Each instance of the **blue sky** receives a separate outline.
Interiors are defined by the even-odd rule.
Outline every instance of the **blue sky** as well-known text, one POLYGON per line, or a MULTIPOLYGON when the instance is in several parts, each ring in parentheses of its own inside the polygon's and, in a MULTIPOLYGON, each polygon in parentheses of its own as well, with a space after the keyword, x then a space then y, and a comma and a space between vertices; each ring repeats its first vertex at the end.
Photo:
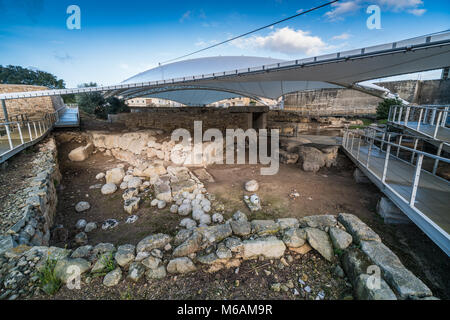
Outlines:
MULTIPOLYGON (((321 0, 301 1, 286 0, 168 1, 140 1, 28 0, 0 0, 0 64, 32 67, 50 72, 65 80, 68 87, 74 87, 83 82, 93 81, 103 85, 115 84, 147 69, 157 66, 159 62, 165 61, 240 34, 326 2, 321 0), (81 30, 68 30, 66 26, 67 7, 74 4, 81 8, 81 30)), ((207 51, 192 57, 220 55, 252 55, 286 59, 295 59, 378 44, 450 29, 450 1, 412 0, 342 0, 336 4, 286 22, 243 39, 207 51), (370 4, 380 5, 382 29, 378 30, 369 30, 366 25, 367 15, 366 10, 370 4)), ((421 77, 435 77, 438 71, 421 77)))

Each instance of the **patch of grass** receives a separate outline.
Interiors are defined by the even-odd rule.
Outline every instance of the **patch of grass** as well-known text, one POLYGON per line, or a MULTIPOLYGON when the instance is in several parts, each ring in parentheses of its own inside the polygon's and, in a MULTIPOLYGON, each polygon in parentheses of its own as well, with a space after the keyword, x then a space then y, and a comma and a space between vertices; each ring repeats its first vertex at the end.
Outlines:
POLYGON ((129 287, 126 291, 120 294, 120 299, 123 300, 133 300, 133 298, 134 300, 132 291, 129 287))
POLYGON ((104 268, 102 271, 93 273, 93 276, 97 277, 100 276, 104 276, 110 272, 116 269, 116 264, 113 253, 104 253, 106 254, 102 254, 99 259, 103 263, 104 267, 104 268))
POLYGON ((56 277, 55 272, 55 268, 57 261, 55 260, 48 259, 45 264, 43 268, 39 271, 38 275, 39 279, 39 287, 48 295, 53 295, 58 292, 61 286, 61 281, 56 277))
POLYGON ((334 248, 334 252, 337 256, 341 257, 344 253, 344 250, 338 249, 339 248, 334 248))

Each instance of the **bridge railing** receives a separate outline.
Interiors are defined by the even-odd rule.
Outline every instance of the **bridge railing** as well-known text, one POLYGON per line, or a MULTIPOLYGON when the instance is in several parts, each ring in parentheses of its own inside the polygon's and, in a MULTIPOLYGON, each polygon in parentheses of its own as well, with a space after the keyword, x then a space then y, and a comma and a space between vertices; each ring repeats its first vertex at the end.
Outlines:
POLYGON ((440 128, 447 128, 449 123, 449 114, 450 106, 446 105, 436 106, 438 105, 412 106, 399 105, 391 107, 388 118, 388 122, 409 127, 431 138, 436 139, 438 135, 440 128), (431 126, 433 130, 429 131, 431 126))
POLYGON ((415 174, 412 180, 410 197, 406 198, 400 194, 396 194, 413 208, 415 207, 415 202, 417 191, 421 177, 421 173, 425 172, 450 185, 450 182, 438 176, 437 173, 438 166, 440 162, 450 164, 450 159, 422 151, 418 150, 418 145, 421 139, 416 137, 414 140, 414 147, 411 148, 400 144, 406 140, 404 135, 397 135, 397 139, 401 139, 399 144, 391 141, 392 134, 384 134, 380 137, 381 132, 367 127, 365 130, 345 130, 342 145, 345 150, 349 153, 370 172, 381 180, 382 184, 391 189, 396 193, 389 185, 387 181, 387 174, 391 168, 392 158, 401 161, 415 167, 415 174), (370 165, 374 158, 379 158, 382 153, 384 157, 381 176, 372 170, 370 165), (362 155, 362 148, 366 149, 367 154, 362 155))
POLYGON ((15 154, 39 141, 49 133, 53 128, 55 124, 59 119, 59 116, 66 110, 66 105, 52 113, 46 113, 41 119, 31 120, 7 121, 0 122, 0 164, 15 154))

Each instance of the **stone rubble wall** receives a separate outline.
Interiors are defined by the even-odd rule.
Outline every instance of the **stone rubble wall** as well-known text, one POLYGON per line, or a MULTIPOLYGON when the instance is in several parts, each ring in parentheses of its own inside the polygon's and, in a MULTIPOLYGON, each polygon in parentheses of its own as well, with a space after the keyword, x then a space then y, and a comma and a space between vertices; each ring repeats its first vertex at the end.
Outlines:
MULTIPOLYGON (((335 268, 346 271, 341 277, 346 276, 353 287, 355 298, 365 300, 435 299, 427 286, 404 267, 398 257, 382 243, 380 237, 357 217, 350 214, 311 216, 299 219, 292 218, 273 220, 261 220, 247 221, 246 215, 238 211, 232 218, 224 223, 206 227, 181 229, 175 237, 165 234, 152 234, 142 240, 136 245, 127 244, 116 247, 112 244, 102 243, 95 246, 85 245, 72 250, 50 247, 31 247, 23 246, 9 250, 0 255, 0 299, 13 299, 30 297, 39 292, 37 272, 49 259, 56 260, 55 275, 65 284, 70 278, 74 266, 78 268, 82 274, 81 285, 89 285, 89 278, 104 271, 103 286, 113 287, 124 281, 135 283, 163 279, 170 275, 184 274, 199 271, 214 273, 226 268, 239 268, 242 261, 255 259, 264 260, 279 260, 285 265, 287 254, 304 255, 314 249, 335 268), (381 277, 377 285, 372 286, 370 281, 374 268, 379 268, 381 277), (113 261, 115 265, 114 270, 108 269, 109 261, 113 261)), ((272 284, 272 290, 277 289, 277 284, 272 284)))
POLYGON ((25 205, 21 212, 17 222, 8 230, 0 235, 0 252, 19 245, 33 245, 40 246, 49 244, 51 227, 53 226, 57 203, 57 193, 56 188, 61 179, 57 157, 57 148, 54 138, 51 137, 39 145, 39 149, 36 156, 33 161, 33 168, 32 177, 28 179, 27 187, 24 191, 26 195, 25 205))
POLYGON ((341 129, 348 125, 361 125, 364 123, 360 120, 352 120, 341 117, 319 116, 312 115, 314 116, 305 115, 298 111, 280 110, 272 110, 268 113, 267 120, 267 129, 271 130, 276 129, 280 130, 280 136, 286 136, 295 137, 299 134, 314 131, 328 129, 341 129))
MULTIPOLYGON (((38 97, 40 98, 21 99, 7 100, 6 104, 9 116, 24 114, 27 114, 30 119, 40 119, 44 113, 51 113, 63 106, 63 102, 61 97, 38 97)), ((33 91, 48 90, 48 88, 41 86, 19 85, 14 85, 0 84, 0 93, 24 92, 33 91)), ((4 120, 4 116, 2 108, 0 108, 0 118, 4 120)))
POLYGON ((109 120, 113 123, 117 123, 124 124, 127 128, 135 130, 144 129, 158 129, 170 134, 175 130, 181 128, 186 129, 193 133, 194 125, 194 121, 203 121, 203 130, 205 131, 211 128, 218 129, 223 132, 227 129, 241 129, 246 130, 252 127, 252 112, 266 112, 267 108, 261 107, 243 109, 238 107, 226 109, 221 108, 203 107, 185 107, 183 108, 147 108, 141 112, 113 115, 109 115, 109 120))

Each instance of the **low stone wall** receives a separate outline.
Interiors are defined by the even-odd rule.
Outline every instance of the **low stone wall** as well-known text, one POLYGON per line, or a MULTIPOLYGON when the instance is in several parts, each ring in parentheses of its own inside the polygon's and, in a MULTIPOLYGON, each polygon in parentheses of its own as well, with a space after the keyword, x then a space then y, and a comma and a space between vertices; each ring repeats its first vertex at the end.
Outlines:
POLYGON ((50 138, 39 145, 39 149, 36 155, 33 159, 33 171, 30 178, 27 179, 27 187, 21 194, 25 194, 25 198, 21 199, 25 206, 17 214, 8 216, 13 225, 9 228, 0 234, 0 252, 19 245, 35 245, 40 246, 49 244, 50 234, 50 230, 54 222, 54 217, 56 212, 57 198, 56 186, 60 182, 61 176, 58 165, 56 144, 53 138, 50 138))
MULTIPOLYGON (((9 116, 24 114, 27 114, 30 119, 36 119, 41 118, 43 114, 53 112, 63 106, 63 102, 61 97, 40 97, 38 98, 7 100, 6 104, 9 116)), ((48 90, 48 87, 24 85, 14 85, 0 84, 0 93, 24 92, 33 91, 48 90)), ((3 109, 0 106, 0 119, 4 119, 3 109)))
POLYGON ((253 113, 264 113, 268 111, 268 107, 233 107, 228 109, 208 107, 184 107, 182 108, 146 108, 138 112, 126 114, 110 115, 109 120, 113 123, 118 123, 126 125, 129 129, 158 129, 163 130, 167 133, 170 133, 176 129, 183 128, 193 132, 194 121, 203 121, 203 130, 214 128, 223 131, 227 129, 235 129, 239 128, 245 130, 253 127, 253 113))
MULTIPOLYGON (((289 255, 303 255, 312 250, 316 251, 334 267, 336 276, 347 277, 354 289, 354 296, 358 299, 373 300, 422 299, 434 299, 430 290, 425 284, 406 269, 396 255, 382 243, 380 237, 371 229, 354 215, 349 214, 314 216, 297 219, 260 220, 248 221, 246 215, 238 210, 229 221, 206 227, 182 229, 173 237, 166 234, 153 234, 141 240, 137 245, 125 244, 116 248, 113 244, 103 243, 93 246, 81 246, 74 250, 58 248, 37 247, 31 248, 24 246, 6 251, 0 258, 0 299, 13 299, 30 297, 37 293, 39 284, 37 274, 50 258, 54 263, 54 274, 63 284, 74 281, 74 270, 79 270, 80 285, 89 285, 89 279, 96 275, 104 274, 103 283, 104 287, 113 287, 124 281, 139 283, 163 279, 170 275, 184 274, 200 271, 214 273, 226 268, 238 268, 243 261, 255 259, 264 260, 280 260, 282 264, 297 263, 289 255)), ((272 283, 271 289, 278 292, 283 286, 289 290, 298 290, 279 283, 272 283)), ((306 290, 306 282, 299 279, 300 290, 306 290)), ((323 295, 319 299, 327 298, 323 295)))

